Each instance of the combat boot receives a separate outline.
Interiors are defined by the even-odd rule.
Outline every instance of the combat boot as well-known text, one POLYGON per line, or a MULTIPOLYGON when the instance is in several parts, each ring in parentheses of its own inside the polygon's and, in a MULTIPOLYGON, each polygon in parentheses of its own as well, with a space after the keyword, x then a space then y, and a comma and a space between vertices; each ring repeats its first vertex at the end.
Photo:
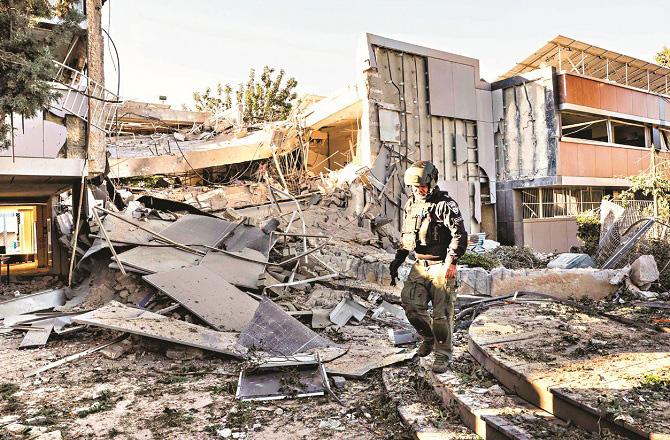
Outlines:
POLYGON ((450 370, 451 364, 451 356, 444 354, 436 353, 434 361, 432 366, 432 370, 434 373, 441 374, 446 372, 450 370))
POLYGON ((424 339, 419 346, 417 350, 417 355, 420 357, 425 357, 429 355, 433 350, 434 342, 434 340, 430 340, 424 339))

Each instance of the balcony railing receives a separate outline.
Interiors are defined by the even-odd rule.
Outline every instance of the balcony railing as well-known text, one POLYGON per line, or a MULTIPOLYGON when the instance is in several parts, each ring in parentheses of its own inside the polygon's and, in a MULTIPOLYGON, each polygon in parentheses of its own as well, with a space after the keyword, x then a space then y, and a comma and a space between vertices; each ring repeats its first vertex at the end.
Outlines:
POLYGON ((114 124, 117 110, 121 102, 118 96, 97 82, 89 78, 85 74, 57 61, 52 61, 59 67, 54 81, 63 94, 52 106, 66 112, 74 115, 103 131, 108 132, 114 124), (100 101, 101 105, 95 107, 94 112, 89 116, 89 103, 91 99, 100 101))

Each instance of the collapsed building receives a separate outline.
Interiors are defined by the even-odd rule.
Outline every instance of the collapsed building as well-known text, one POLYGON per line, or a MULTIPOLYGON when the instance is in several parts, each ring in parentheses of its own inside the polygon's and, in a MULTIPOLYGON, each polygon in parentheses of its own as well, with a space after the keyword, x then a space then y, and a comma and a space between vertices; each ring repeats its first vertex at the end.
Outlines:
MULTIPOLYGON (((10 283, 0 294, 0 359, 7 360, 6 376, 17 383, 0 383, 0 407, 12 413, 0 419, 0 436, 62 439, 59 428, 76 437, 152 438, 156 435, 190 438, 276 436, 276 432, 343 432, 361 438, 408 436, 388 414, 391 401, 415 438, 472 438, 465 427, 483 438, 664 438, 670 430, 667 414, 669 292, 653 291, 661 274, 650 254, 622 259, 619 250, 635 240, 617 242, 618 265, 596 270, 588 254, 563 254, 549 264, 528 249, 506 248, 518 264, 486 268, 460 266, 452 371, 437 376, 414 360, 417 334, 406 317, 387 265, 394 253, 406 195, 402 179, 405 169, 418 160, 431 160, 440 170, 439 186, 459 201, 469 232, 479 238, 467 256, 495 263, 492 238, 553 253, 576 245, 574 216, 631 184, 625 177, 645 169, 648 150, 668 155, 667 69, 559 36, 493 84, 481 79, 476 59, 367 34, 358 53, 357 82, 330 97, 308 97, 289 121, 247 123, 236 108, 217 114, 173 109, 165 104, 124 101, 96 84, 94 42, 76 37, 63 52, 54 86, 63 90, 60 100, 36 119, 22 121, 11 149, 0 158, 0 191, 3 258, 14 257, 18 273, 53 272, 47 283, 10 283), (245 406, 237 403, 280 400, 283 406, 245 406), (376 381, 384 384, 383 398, 371 397, 376 381)), ((89 8, 88 39, 100 38, 99 18, 89 8)), ((400 269, 401 278, 409 273, 409 263, 400 269)))

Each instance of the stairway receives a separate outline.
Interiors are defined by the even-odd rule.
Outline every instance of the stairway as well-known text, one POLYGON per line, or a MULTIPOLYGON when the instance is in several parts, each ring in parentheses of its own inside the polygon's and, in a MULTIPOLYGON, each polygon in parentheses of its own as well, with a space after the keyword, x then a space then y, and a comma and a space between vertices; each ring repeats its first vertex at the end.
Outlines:
POLYGON ((452 371, 440 375, 430 372, 430 360, 422 360, 425 376, 445 405, 457 410, 463 423, 483 439, 588 439, 592 438, 621 439, 668 439, 670 431, 668 395, 646 390, 642 378, 649 374, 666 374, 670 365, 670 338, 663 334, 631 328, 607 319, 583 314, 567 306, 547 301, 509 304, 491 308, 483 313, 471 324, 467 335, 457 334, 452 371), (628 413, 636 405, 641 406, 640 414, 632 418, 628 413), (640 400, 631 397, 648 396, 640 400))

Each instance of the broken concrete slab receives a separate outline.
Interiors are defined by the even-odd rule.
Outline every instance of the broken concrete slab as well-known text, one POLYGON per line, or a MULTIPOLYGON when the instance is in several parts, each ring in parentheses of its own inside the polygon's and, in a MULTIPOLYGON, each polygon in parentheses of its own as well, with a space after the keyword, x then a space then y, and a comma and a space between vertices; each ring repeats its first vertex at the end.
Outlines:
POLYGON ((643 290, 648 290, 651 286, 651 284, 657 281, 660 275, 655 258, 651 255, 642 255, 633 262, 630 268, 629 276, 634 285, 643 290))
POLYGON ((364 318, 367 313, 368 309, 364 306, 349 298, 343 298, 337 306, 330 313, 329 317, 332 322, 339 326, 344 326, 352 317, 360 322, 364 318))
POLYGON ((329 327, 332 323, 329 316, 331 311, 330 309, 311 309, 312 315, 311 327, 314 329, 321 329, 329 327))
POLYGON ((324 338, 305 326, 296 319, 292 317, 272 301, 266 298, 262 298, 261 302, 248 326, 241 333, 239 339, 239 345, 248 349, 255 348, 279 356, 288 356, 315 348, 336 346, 333 342, 324 338))
POLYGON ((351 345, 345 354, 325 364, 327 373, 333 375, 338 375, 350 378, 356 378, 361 377, 370 371, 400 362, 411 359, 415 356, 417 350, 406 350, 401 348, 358 345, 351 345))
POLYGON ((64 305, 66 300, 66 288, 61 289, 49 290, 40 292, 11 299, 0 303, 0 318, 5 318, 11 316, 24 314, 49 309, 58 306, 64 305))
POLYGON ((592 259, 588 254, 578 253, 562 253, 547 264, 547 268, 552 269, 566 269, 583 268, 596 267, 592 259))
POLYGON ((467 295, 490 296, 491 292, 491 277, 488 271, 480 267, 469 267, 459 266, 457 273, 457 282, 458 286, 457 291, 457 295, 467 295))
POLYGON ((379 307, 375 308, 372 314, 372 319, 377 319, 383 313, 387 314, 401 321, 409 323, 405 311, 402 307, 392 304, 386 301, 382 301, 379 307))
POLYGON ((26 333, 19 347, 20 349, 41 347, 45 346, 54 327, 54 318, 31 325, 32 329, 26 333))
POLYGON ((194 347, 225 354, 240 358, 245 357, 247 350, 243 347, 238 346, 236 333, 216 331, 144 310, 129 307, 115 301, 113 301, 98 309, 73 318, 73 322, 136 334, 142 336, 194 347))
POLYGON ((402 345, 416 342, 421 339, 418 333, 413 328, 399 329, 392 329, 388 329, 389 340, 395 345, 402 345))
POLYGON ((240 331, 246 327, 253 317, 255 311, 259 303, 231 284, 222 276, 218 273, 213 271, 211 267, 201 265, 192 267, 163 272, 142 277, 147 282, 180 303, 194 314, 217 330, 240 331))
MULTIPOLYGON (((243 260, 221 252, 211 251, 201 259, 200 266, 206 266, 220 274, 228 282, 239 287, 254 289, 258 288, 260 279, 262 278, 265 268, 265 264, 254 263, 247 260, 243 260)), ((258 251, 247 248, 237 252, 230 252, 240 256, 259 261, 265 261, 266 257, 258 251)))
POLYGON ((563 299, 588 297, 594 299, 602 299, 613 293, 619 287, 615 284, 622 270, 605 269, 607 270, 593 269, 525 269, 512 270, 504 268, 495 268, 491 270, 492 283, 491 296, 502 296, 521 291, 528 291, 542 293, 563 299))

